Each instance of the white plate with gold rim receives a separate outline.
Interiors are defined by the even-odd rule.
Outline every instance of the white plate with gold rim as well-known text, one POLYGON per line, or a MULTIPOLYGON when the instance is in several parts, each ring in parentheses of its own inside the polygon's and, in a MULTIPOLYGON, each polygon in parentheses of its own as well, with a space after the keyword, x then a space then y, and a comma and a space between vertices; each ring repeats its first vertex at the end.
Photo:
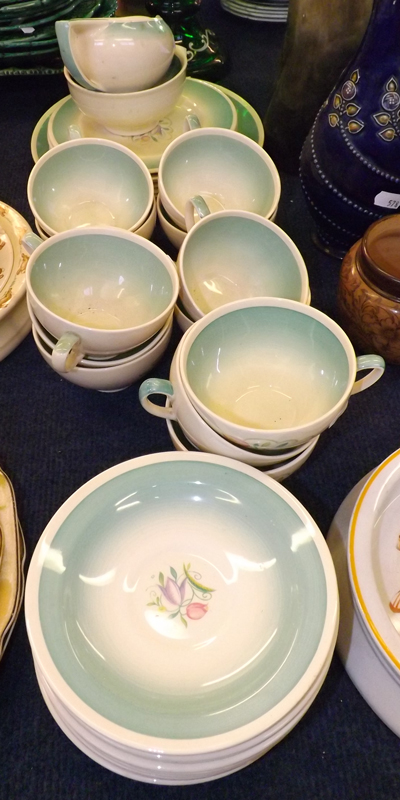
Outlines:
POLYGON ((0 324, 2 319, 21 298, 25 292, 25 273, 28 257, 23 248, 22 239, 31 229, 27 222, 20 213, 5 203, 0 202, 0 324))

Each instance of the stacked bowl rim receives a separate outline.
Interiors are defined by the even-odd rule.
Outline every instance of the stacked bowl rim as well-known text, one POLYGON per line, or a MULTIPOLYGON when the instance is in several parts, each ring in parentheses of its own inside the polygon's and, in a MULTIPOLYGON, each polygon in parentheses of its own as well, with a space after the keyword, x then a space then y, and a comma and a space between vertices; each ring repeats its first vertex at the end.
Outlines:
POLYGON ((205 754, 213 754, 216 759, 223 750, 239 753, 248 748, 249 744, 268 741, 273 731, 282 729, 304 704, 310 693, 314 694, 326 673, 336 640, 338 619, 338 598, 336 577, 331 557, 323 536, 306 510, 293 495, 274 481, 253 468, 226 458, 219 458, 205 454, 190 454, 169 452, 136 458, 115 466, 96 476, 74 493, 59 509, 47 525, 34 552, 28 572, 25 599, 25 609, 28 633, 34 659, 49 685, 72 715, 99 736, 154 762, 158 753, 167 759, 203 760, 205 754), (45 556, 59 528, 81 502, 98 488, 135 469, 173 462, 187 462, 217 466, 223 470, 233 470, 268 488, 288 506, 300 519, 317 555, 326 597, 318 637, 308 664, 295 684, 270 710, 253 720, 223 733, 191 739, 165 738, 129 730, 94 710, 79 698, 60 674, 48 650, 41 624, 39 605, 39 589, 45 556))

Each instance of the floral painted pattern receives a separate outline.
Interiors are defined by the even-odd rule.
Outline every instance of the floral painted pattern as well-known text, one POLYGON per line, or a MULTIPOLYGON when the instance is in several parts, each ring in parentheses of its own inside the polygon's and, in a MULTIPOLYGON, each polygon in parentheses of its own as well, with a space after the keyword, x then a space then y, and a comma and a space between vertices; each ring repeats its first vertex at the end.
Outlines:
POLYGON ((191 569, 191 564, 183 565, 180 575, 174 567, 169 568, 169 575, 165 576, 163 572, 159 572, 157 585, 151 587, 150 592, 151 599, 146 605, 156 607, 158 612, 166 615, 168 619, 177 619, 187 628, 188 620, 195 621, 202 619, 209 610, 208 605, 215 590, 201 583, 201 574, 191 569))

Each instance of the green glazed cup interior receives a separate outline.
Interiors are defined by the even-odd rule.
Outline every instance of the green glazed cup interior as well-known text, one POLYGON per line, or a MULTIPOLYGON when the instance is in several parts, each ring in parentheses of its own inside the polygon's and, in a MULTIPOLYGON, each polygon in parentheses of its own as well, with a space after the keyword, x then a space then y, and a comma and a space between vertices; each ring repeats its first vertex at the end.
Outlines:
POLYGON ((92 233, 81 233, 56 240, 49 238, 47 247, 30 257, 34 259, 30 273, 30 283, 35 296, 49 311, 64 319, 90 328, 111 329, 127 328, 140 325, 161 315, 172 300, 173 292, 172 280, 164 264, 157 256, 138 241, 120 236, 92 233))
POLYGON ((276 191, 274 180, 270 167, 254 149, 241 140, 210 132, 205 135, 193 136, 181 141, 170 152, 163 165, 162 179, 167 196, 174 207, 184 216, 187 199, 203 193, 214 194, 225 208, 248 210, 266 216, 272 212, 276 199, 275 195, 276 191))
POLYGON ((59 232, 84 225, 96 224, 116 226, 127 230, 137 225, 148 208, 151 200, 149 185, 144 171, 133 159, 118 149, 97 144, 86 144, 81 147, 77 146, 64 149, 52 155, 39 166, 32 185, 32 198, 35 214, 54 231, 59 232))
POLYGON ((332 331, 320 321, 305 313, 277 306, 255 306, 229 312, 212 321, 199 332, 189 350, 185 365, 187 382, 197 399, 210 411, 224 419, 242 426, 267 430, 279 430, 303 425, 318 419, 333 408, 347 390, 350 372, 348 355, 343 345, 332 331))
POLYGON ((280 236, 278 231, 252 218, 237 215, 225 216, 221 214, 196 224, 185 241, 181 263, 183 276, 189 296, 203 314, 228 302, 246 297, 271 296, 301 301, 307 277, 305 268, 301 271, 302 257, 280 236))
POLYGON ((236 469, 196 460, 163 462, 138 468, 118 476, 90 492, 63 520, 47 548, 39 583, 39 610, 41 627, 50 656, 60 675, 81 701, 108 720, 136 733, 171 739, 196 739, 223 733, 260 718, 288 695, 302 678, 319 646, 326 619, 327 586, 323 563, 311 529, 292 506, 271 487, 236 469), (191 611, 181 602, 184 593, 195 596, 191 611), (180 608, 180 612, 166 611, 169 595, 180 608))

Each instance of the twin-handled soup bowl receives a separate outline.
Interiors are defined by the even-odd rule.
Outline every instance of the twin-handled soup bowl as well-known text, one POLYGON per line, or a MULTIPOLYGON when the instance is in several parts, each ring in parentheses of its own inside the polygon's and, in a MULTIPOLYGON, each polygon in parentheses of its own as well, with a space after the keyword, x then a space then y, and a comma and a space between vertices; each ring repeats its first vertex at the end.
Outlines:
POLYGON ((113 226, 133 231, 139 229, 148 219, 154 203, 154 187, 150 172, 142 160, 127 147, 118 143, 94 138, 89 138, 62 143, 52 148, 37 161, 30 174, 27 187, 28 199, 31 210, 43 231, 50 235, 74 228, 95 225, 113 226))
POLYGON ((214 309, 230 302, 248 297, 268 296, 284 297, 306 303, 310 301, 308 274, 305 263, 297 247, 287 234, 274 223, 251 212, 237 211, 221 211, 204 218, 189 231, 181 246, 177 261, 180 280, 180 297, 184 307, 194 321, 214 309))
POLYGON ((326 315, 314 308, 294 301, 277 298, 252 298, 228 304, 211 312, 189 328, 179 349, 178 364, 185 392, 200 416, 223 437, 243 447, 270 450, 288 449, 301 445, 331 426, 346 408, 349 397, 373 384, 383 373, 385 366, 383 359, 375 355, 356 357, 350 341, 342 329, 326 315), (357 370, 370 370, 363 378, 356 380, 357 370))
POLYGON ((53 351, 53 365, 59 371, 66 371, 80 362, 85 355, 116 355, 143 343, 160 330, 173 311, 179 288, 178 277, 174 263, 159 247, 133 233, 105 227, 69 231, 59 234, 42 243, 38 236, 32 245, 40 243, 29 258, 26 275, 28 299, 33 312, 39 321, 58 341, 53 351))
POLYGON ((62 58, 65 65, 78 83, 90 90, 94 89, 105 92, 135 92, 152 87, 162 78, 170 66, 174 52, 174 38, 171 30, 161 17, 125 16, 107 19, 99 18, 63 20, 56 20, 55 28, 62 58))
POLYGON ((267 218, 273 216, 279 202, 281 187, 278 171, 270 156, 255 142, 245 135, 235 131, 218 128, 199 128, 182 134, 169 144, 161 157, 158 176, 158 185, 162 205, 175 224, 182 229, 188 230, 187 210, 189 199, 199 196, 207 199, 207 205, 211 212, 223 209, 238 209, 253 212, 267 218))
POLYGON ((120 135, 139 135, 150 131, 165 117, 173 110, 182 92, 186 76, 187 52, 185 47, 177 45, 171 65, 167 72, 166 79, 151 87, 140 91, 116 92, 97 92, 82 86, 74 80, 68 69, 64 67, 64 74, 67 81, 70 94, 78 107, 82 112, 112 133, 120 135))
MULTIPOLYGON (((180 352, 185 338, 184 335, 178 345, 171 363, 169 380, 156 378, 149 378, 141 384, 139 391, 139 399, 146 411, 154 415, 178 424, 186 437, 198 450, 232 458, 259 468, 264 469, 300 455, 309 445, 305 444, 291 450, 280 451, 275 453, 265 452, 243 448, 226 439, 209 426, 196 410, 190 401, 185 391, 184 384, 178 365, 180 352), (165 407, 155 403, 151 399, 153 395, 163 395, 168 399, 165 407)), ((310 445, 316 445, 316 436, 310 445)))

